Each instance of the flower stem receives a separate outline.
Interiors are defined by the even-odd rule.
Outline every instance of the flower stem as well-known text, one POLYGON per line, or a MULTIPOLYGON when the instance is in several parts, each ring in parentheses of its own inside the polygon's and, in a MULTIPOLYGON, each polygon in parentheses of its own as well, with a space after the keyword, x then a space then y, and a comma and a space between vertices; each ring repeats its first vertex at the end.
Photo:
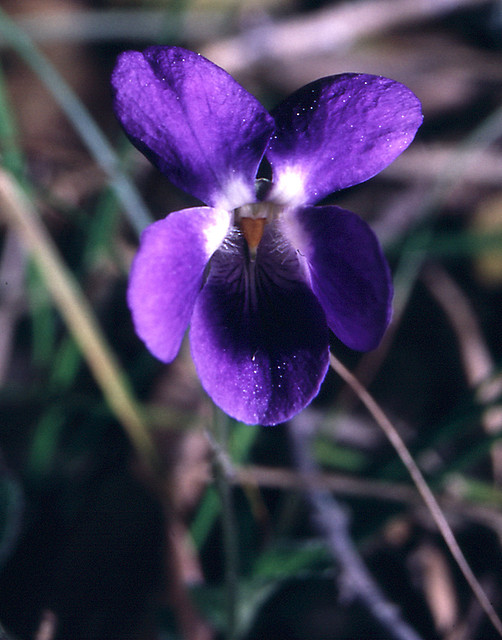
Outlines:
POLYGON ((366 389, 344 365, 331 353, 329 362, 334 371, 350 386, 383 431, 408 471, 454 559, 482 608, 498 633, 502 638, 502 622, 478 580, 475 576, 458 544, 454 535, 437 501, 401 437, 393 425, 373 398, 366 389))
POLYGON ((229 466, 227 459, 230 419, 219 409, 215 408, 214 419, 214 436, 216 441, 215 460, 215 469, 216 485, 219 493, 222 506, 222 525, 226 595, 227 624, 225 637, 229 640, 235 640, 237 633, 239 590, 239 581, 238 535, 232 493, 232 484, 229 477, 229 466))

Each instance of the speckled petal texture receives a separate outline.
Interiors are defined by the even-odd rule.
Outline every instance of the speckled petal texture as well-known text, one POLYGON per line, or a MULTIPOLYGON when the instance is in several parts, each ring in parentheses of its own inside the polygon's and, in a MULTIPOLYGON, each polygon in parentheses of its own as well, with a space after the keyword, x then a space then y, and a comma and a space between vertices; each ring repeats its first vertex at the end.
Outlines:
POLYGON ((281 201, 302 204, 313 204, 333 192, 367 180, 391 163, 411 142, 422 121, 421 106, 415 95, 402 84, 383 77, 359 74, 346 74, 320 79, 299 89, 272 111, 276 124, 276 131, 271 139, 266 155, 273 168, 274 196, 281 201))
POLYGON ((188 326, 196 298, 202 286, 204 270, 212 254, 220 245, 229 229, 230 215, 226 211, 203 207, 174 212, 165 219, 152 224, 143 232, 139 249, 132 266, 128 291, 128 300, 137 334, 144 341, 151 353, 164 362, 169 362, 177 355, 183 336, 188 326))
POLYGON ((329 329, 350 348, 363 351, 377 347, 391 319, 392 286, 390 272, 376 236, 365 222, 352 213, 335 206, 312 206, 331 193, 369 179, 387 166, 411 143, 422 120, 420 101, 406 86, 386 78, 359 73, 325 77, 299 89, 270 114, 226 72, 198 54, 178 47, 158 47, 122 53, 113 74, 116 113, 130 139, 176 185, 210 206, 175 212, 145 230, 131 271, 128 299, 137 332, 153 355, 166 363, 175 358, 188 325, 193 359, 203 386, 213 401, 232 417, 243 422, 271 425, 286 421, 307 406, 317 394, 329 365, 329 329), (272 169, 271 181, 255 181, 264 153, 272 169))
POLYGON ((375 234, 365 222, 353 213, 334 206, 296 208, 289 223, 292 227, 295 246, 306 261, 310 273, 312 289, 318 298, 326 314, 328 325, 338 338, 351 348, 363 351, 375 348, 379 343, 388 325, 391 315, 392 285, 389 269, 375 234))
POLYGON ((295 253, 276 243, 271 226, 259 247, 256 263, 247 263, 242 238, 238 238, 232 248, 218 251, 213 259, 209 278, 195 305, 191 328, 191 344, 194 361, 203 386, 214 401, 229 415, 246 423, 270 425, 285 421, 306 406, 317 393, 328 366, 328 333, 323 311, 303 278, 295 253))
POLYGON ((233 208, 254 200, 254 181, 257 169, 269 138, 273 130, 273 121, 261 104, 223 70, 198 54, 176 47, 151 47, 143 52, 126 51, 119 58, 111 80, 115 93, 115 111, 126 132, 134 144, 151 159, 173 183, 211 206, 233 208))

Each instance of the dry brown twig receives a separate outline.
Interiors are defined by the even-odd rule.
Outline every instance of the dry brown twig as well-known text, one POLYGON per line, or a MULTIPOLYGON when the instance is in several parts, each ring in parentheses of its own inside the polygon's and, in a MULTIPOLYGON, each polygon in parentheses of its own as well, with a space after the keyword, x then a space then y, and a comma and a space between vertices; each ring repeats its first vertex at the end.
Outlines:
POLYGON ((502 622, 473 572, 457 542, 444 514, 435 497, 426 482, 418 466, 414 460, 401 437, 381 408, 367 390, 343 364, 336 357, 330 354, 330 364, 334 371, 350 386, 381 428, 406 468, 425 503, 444 540, 459 568, 487 616, 498 633, 502 638, 502 622))
POLYGON ((337 582, 340 595, 345 601, 357 599, 373 618, 385 631, 388 637, 397 640, 421 640, 419 633, 412 627, 376 581, 367 567, 350 533, 350 519, 346 510, 339 502, 336 497, 325 490, 317 488, 311 479, 318 473, 319 467, 310 453, 310 442, 315 428, 307 413, 294 418, 289 424, 289 434, 292 455, 298 472, 303 478, 304 484, 302 492, 309 507, 310 518, 314 527, 322 537, 339 568, 337 582))
POLYGON ((459 8, 486 4, 486 0, 362 0, 356 3, 349 2, 332 6, 304 15, 296 16, 272 24, 268 23, 253 30, 251 38, 249 30, 238 36, 219 41, 204 48, 203 54, 232 74, 238 73, 255 65, 288 59, 292 56, 298 57, 309 56, 327 51, 331 52, 345 50, 362 39, 387 31, 395 27, 429 19, 448 13, 459 8))
POLYGON ((422 542, 413 555, 413 563, 417 562, 419 566, 423 585, 423 591, 438 632, 442 635, 451 631, 457 623, 459 616, 459 605, 451 572, 442 549, 430 542, 422 542))
MULTIPOLYGON (((306 479, 313 488, 336 493, 341 496, 371 498, 380 501, 400 503, 413 509, 426 526, 430 526, 430 513, 423 507, 423 503, 416 489, 405 484, 380 482, 337 473, 323 473, 314 473, 306 479)), ((244 487, 270 488, 293 491, 300 491, 304 488, 306 475, 287 468, 266 467, 257 465, 247 465, 242 467, 232 467, 228 477, 231 481, 244 487)), ((453 523, 466 520, 480 524, 493 530, 500 539, 502 539, 502 514, 497 506, 473 504, 460 496, 458 491, 439 496, 439 502, 448 520, 453 523)), ((231 464, 228 459, 229 469, 231 464)))
MULTIPOLYGON (((495 363, 488 348, 474 311, 463 291, 442 267, 438 265, 428 265, 424 271, 422 276, 431 294, 444 311, 454 331, 458 343, 460 356, 468 385, 476 390, 476 396, 479 402, 484 405, 490 405, 482 412, 481 423, 487 434, 492 435, 502 432, 502 407, 498 404, 492 405, 502 393, 502 375, 495 376, 495 363)), ((502 446, 496 443, 492 449, 492 456, 495 478, 498 484, 502 484, 502 446)))
MULTIPOLYGON (((387 168, 381 176, 409 183, 434 182, 458 148, 439 143, 428 145, 423 144, 409 149, 387 168)), ((502 182, 502 155, 493 149, 484 149, 476 156, 476 162, 468 165, 462 179, 470 185, 474 184, 489 187, 499 187, 502 182)))
POLYGON ((41 618, 39 625, 34 636, 34 640, 53 640, 56 635, 58 624, 58 619, 56 615, 53 611, 47 609, 42 611, 41 618))

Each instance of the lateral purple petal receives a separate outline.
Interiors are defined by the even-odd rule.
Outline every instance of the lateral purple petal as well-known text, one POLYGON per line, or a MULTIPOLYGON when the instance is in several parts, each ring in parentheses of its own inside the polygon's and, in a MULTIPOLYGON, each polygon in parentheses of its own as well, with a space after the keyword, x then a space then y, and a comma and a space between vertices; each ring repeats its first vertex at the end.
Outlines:
POLYGON ((139 249, 131 269, 128 292, 128 301, 136 331, 153 355, 165 362, 171 362, 178 353, 183 336, 190 320, 196 298, 201 288, 205 268, 211 256, 224 239, 230 225, 230 214, 224 210, 203 207, 178 211, 146 228, 142 235, 139 249))
POLYGON ((318 302, 305 282, 294 252, 285 250, 283 241, 279 246, 274 241, 269 224, 258 250, 256 262, 247 263, 242 238, 237 238, 231 249, 226 248, 217 252, 213 258, 209 278, 196 302, 192 319, 190 337, 193 358, 203 386, 213 401, 232 417, 249 424, 273 425, 285 421, 303 409, 316 395, 328 368, 328 333, 324 314, 318 302))
POLYGON ((272 111, 276 124, 276 130, 265 153, 273 168, 274 191, 271 196, 281 201, 298 204, 313 204, 333 192, 367 180, 389 165, 411 142, 422 121, 421 106, 416 96, 404 85, 383 77, 361 74, 345 74, 322 78, 299 89, 272 111))
POLYGON ((352 349, 364 351, 377 347, 388 325, 391 315, 392 286, 390 271, 375 234, 365 222, 353 213, 334 206, 311 206, 297 208, 285 225, 289 227, 292 240, 306 260, 311 275, 311 286, 326 314, 328 325, 338 338, 352 349))
POLYGON ((176 47, 154 46, 142 52, 128 51, 120 55, 111 80, 115 91, 115 111, 130 139, 177 186, 212 206, 231 209, 255 200, 254 183, 257 169, 274 126, 272 118, 255 98, 222 69, 196 53, 176 47))

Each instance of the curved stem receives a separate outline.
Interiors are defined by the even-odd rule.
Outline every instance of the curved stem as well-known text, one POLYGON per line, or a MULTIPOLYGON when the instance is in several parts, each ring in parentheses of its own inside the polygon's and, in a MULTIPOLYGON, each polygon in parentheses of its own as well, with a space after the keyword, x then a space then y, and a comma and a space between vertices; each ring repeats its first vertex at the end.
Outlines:
POLYGON ((339 582, 342 597, 358 598, 390 638, 397 640, 421 640, 420 636, 402 617, 398 608, 388 600, 366 567, 351 537, 349 517, 345 509, 328 490, 319 487, 314 480, 319 477, 319 471, 315 462, 309 453, 310 443, 310 429, 301 423, 302 418, 297 417, 291 421, 289 430, 295 462, 302 477, 305 495, 311 509, 311 515, 313 522, 324 538, 327 545, 340 567, 341 573, 339 582))
POLYGON ((439 530, 446 544, 479 603, 501 637, 502 637, 502 622, 493 607, 482 587, 472 571, 437 501, 401 437, 383 411, 366 389, 359 382, 351 372, 334 356, 330 353, 330 364, 333 369, 353 390, 382 429, 408 471, 439 530))

